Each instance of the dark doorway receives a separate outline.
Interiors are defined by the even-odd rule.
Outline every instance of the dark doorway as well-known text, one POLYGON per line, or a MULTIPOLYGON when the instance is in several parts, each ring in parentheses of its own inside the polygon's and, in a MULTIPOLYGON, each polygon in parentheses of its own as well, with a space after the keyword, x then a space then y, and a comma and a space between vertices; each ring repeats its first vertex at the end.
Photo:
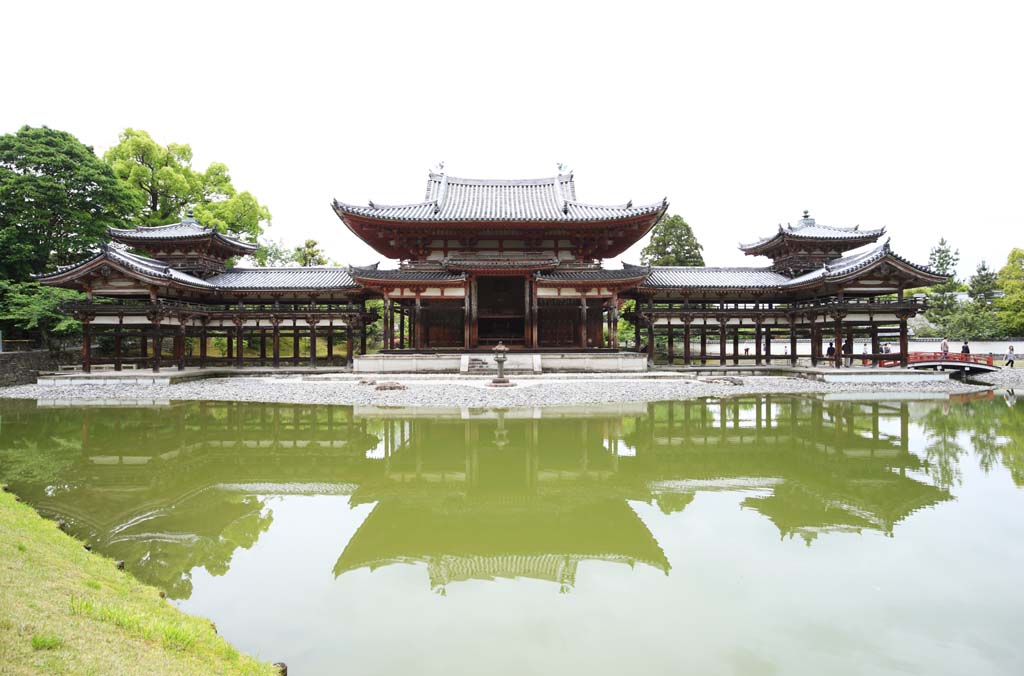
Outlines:
POLYGON ((521 277, 482 277, 477 280, 478 325, 477 332, 479 346, 494 345, 501 341, 508 345, 525 345, 526 298, 525 293, 525 279, 521 277))

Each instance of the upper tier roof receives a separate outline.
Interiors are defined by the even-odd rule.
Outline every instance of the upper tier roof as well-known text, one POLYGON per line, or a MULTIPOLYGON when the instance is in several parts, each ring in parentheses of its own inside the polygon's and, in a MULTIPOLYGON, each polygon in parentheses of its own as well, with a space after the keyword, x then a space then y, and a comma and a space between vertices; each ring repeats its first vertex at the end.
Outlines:
POLYGON ((108 233, 113 240, 128 244, 144 246, 148 243, 183 241, 189 241, 207 239, 214 241, 221 246, 239 255, 243 255, 253 252, 259 247, 255 244, 249 243, 221 234, 217 230, 199 225, 192 217, 187 217, 180 222, 161 226, 148 226, 126 229, 108 228, 108 233))
POLYGON ((630 202, 624 205, 610 206, 591 205, 577 202, 573 174, 537 179, 466 179, 430 173, 424 202, 397 206, 376 204, 371 201, 368 206, 357 206, 334 201, 334 207, 339 216, 348 214, 390 221, 459 222, 597 222, 623 219, 657 213, 667 207, 667 200, 647 205, 635 206, 630 202))
POLYGON ((787 239, 812 241, 841 242, 845 248, 850 248, 875 241, 885 233, 885 228, 861 230, 859 226, 847 227, 840 227, 817 224, 815 220, 805 210, 804 217, 796 225, 778 226, 778 231, 772 235, 748 244, 742 244, 738 247, 748 254, 754 255, 763 253, 773 249, 787 239))

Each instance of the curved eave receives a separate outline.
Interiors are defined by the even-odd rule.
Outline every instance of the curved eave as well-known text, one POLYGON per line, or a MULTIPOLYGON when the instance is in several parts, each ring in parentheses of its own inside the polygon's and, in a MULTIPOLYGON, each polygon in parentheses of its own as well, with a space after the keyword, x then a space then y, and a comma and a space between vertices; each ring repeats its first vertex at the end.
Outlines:
POLYGON ((625 289, 639 286, 647 279, 647 275, 640 276, 601 278, 592 278, 588 279, 584 277, 575 279, 567 278, 552 279, 541 276, 536 277, 537 286, 548 287, 597 287, 625 289))
POLYGON ((137 279, 147 284, 159 286, 173 286, 210 291, 216 287, 205 283, 192 283, 185 279, 174 278, 166 273, 161 273, 136 265, 105 248, 92 257, 78 264, 44 275, 33 276, 34 280, 45 285, 73 288, 75 283, 96 269, 106 265, 128 277, 137 279))
POLYGON ((886 263, 907 274, 912 280, 912 286, 922 286, 938 284, 947 280, 947 276, 934 273, 926 269, 916 265, 891 252, 886 252, 875 260, 867 261, 853 268, 825 275, 823 280, 829 282, 844 282, 864 276, 886 263))
POLYGON ((140 236, 137 229, 125 229, 107 228, 108 235, 114 240, 135 247, 140 248, 157 243, 192 242, 206 239, 229 251, 234 255, 244 255, 255 252, 258 248, 258 244, 244 242, 227 236, 213 229, 208 229, 204 232, 197 232, 193 234, 185 234, 161 236, 151 234, 140 236))
POLYGON ((747 255, 766 255, 771 251, 786 243, 787 240, 807 242, 817 242, 840 243, 844 245, 849 245, 848 249, 856 248, 877 241, 885 232, 885 228, 872 231, 865 231, 858 237, 835 236, 831 237, 817 235, 813 236, 802 235, 798 232, 779 232, 767 239, 748 244, 741 244, 737 247, 747 255))
POLYGON ((544 219, 510 219, 506 220, 490 219, 460 219, 456 220, 384 218, 368 212, 369 208, 358 208, 335 201, 332 206, 336 214, 352 233, 384 256, 395 259, 411 259, 416 257, 411 250, 391 243, 390 238, 375 234, 379 231, 424 233, 439 229, 476 233, 500 228, 504 230, 521 229, 525 231, 550 230, 558 231, 568 228, 586 231, 619 230, 633 226, 642 226, 594 253, 596 257, 610 258, 620 255, 637 241, 649 233, 668 209, 668 201, 650 207, 634 208, 632 213, 605 219, 556 220, 544 219))
POLYGON ((567 214, 563 217, 555 218, 538 217, 534 218, 521 216, 501 218, 484 218, 476 216, 458 217, 433 216, 421 213, 431 211, 435 205, 433 201, 406 205, 390 205, 360 206, 348 204, 334 200, 332 206, 339 217, 354 216, 393 225, 402 223, 431 225, 469 226, 519 224, 539 224, 554 227, 560 224, 581 225, 593 224, 600 225, 618 221, 624 221, 662 213, 668 206, 667 200, 657 203, 632 207, 592 205, 573 201, 568 203, 570 207, 592 211, 596 214, 584 217, 567 214), (395 211, 407 210, 412 213, 407 217, 395 211))

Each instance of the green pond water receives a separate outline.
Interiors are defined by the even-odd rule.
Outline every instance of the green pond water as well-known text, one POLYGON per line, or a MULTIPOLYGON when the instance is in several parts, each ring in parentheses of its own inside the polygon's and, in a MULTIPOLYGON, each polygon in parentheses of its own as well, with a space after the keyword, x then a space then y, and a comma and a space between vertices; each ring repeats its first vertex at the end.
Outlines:
POLYGON ((147 582, 159 587, 183 610, 209 617, 234 645, 263 659, 288 662, 292 674, 1024 674, 1024 412, 1010 394, 935 402, 853 402, 779 395, 539 410, 402 410, 212 402, 100 407, 29 401, 0 401, 0 474, 20 496, 147 582))

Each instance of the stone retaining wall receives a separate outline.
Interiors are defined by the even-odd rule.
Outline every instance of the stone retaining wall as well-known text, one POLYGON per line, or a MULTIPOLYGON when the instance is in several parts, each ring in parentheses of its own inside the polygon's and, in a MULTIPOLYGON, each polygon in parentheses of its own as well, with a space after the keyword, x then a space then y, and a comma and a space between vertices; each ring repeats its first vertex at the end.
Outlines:
POLYGON ((46 350, 37 350, 22 352, 8 352, 0 353, 0 387, 35 383, 40 371, 56 371, 60 363, 74 363, 74 358, 72 354, 58 355, 46 350))

